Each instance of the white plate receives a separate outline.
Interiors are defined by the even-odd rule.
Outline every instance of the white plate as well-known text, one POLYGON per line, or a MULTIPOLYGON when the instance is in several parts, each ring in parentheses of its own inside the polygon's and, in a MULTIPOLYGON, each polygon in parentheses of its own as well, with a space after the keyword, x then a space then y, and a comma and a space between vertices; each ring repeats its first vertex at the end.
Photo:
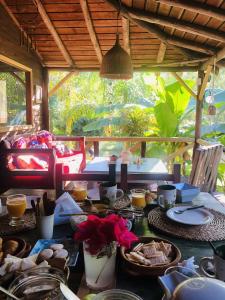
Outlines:
POLYGON ((192 210, 188 210, 182 213, 183 214, 178 214, 173 211, 178 210, 182 210, 192 206, 177 206, 170 209, 166 212, 168 218, 179 223, 190 225, 203 225, 209 223, 213 219, 213 215, 207 210, 203 208, 200 208, 192 210))

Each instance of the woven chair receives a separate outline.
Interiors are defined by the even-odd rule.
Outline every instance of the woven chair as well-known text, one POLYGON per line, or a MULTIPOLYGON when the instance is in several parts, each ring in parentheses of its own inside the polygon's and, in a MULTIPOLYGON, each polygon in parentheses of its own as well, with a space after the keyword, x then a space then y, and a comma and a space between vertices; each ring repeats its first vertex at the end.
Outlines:
POLYGON ((207 146, 199 146, 193 154, 192 171, 189 179, 189 183, 193 185, 198 186, 202 192, 210 192, 210 193, 215 191, 216 185, 218 165, 221 159, 223 151, 223 145, 219 144, 207 146))

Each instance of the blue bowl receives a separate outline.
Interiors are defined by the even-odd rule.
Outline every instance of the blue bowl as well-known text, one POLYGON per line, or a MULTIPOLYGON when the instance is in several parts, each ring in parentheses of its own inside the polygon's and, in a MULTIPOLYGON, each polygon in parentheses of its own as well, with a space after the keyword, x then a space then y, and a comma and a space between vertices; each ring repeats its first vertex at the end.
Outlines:
POLYGON ((178 183, 173 185, 177 188, 177 197, 176 202, 181 203, 187 202, 191 202, 200 192, 200 188, 189 184, 187 183, 178 183))

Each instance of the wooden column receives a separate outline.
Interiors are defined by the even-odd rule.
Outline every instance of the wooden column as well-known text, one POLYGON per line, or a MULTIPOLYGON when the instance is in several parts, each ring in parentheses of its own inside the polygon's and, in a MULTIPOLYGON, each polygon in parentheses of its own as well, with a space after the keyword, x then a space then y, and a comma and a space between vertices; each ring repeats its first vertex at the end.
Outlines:
POLYGON ((49 111, 48 94, 48 89, 49 77, 48 70, 47 68, 43 68, 43 76, 42 93, 42 128, 46 130, 49 130, 50 126, 49 125, 49 111))
POLYGON ((32 105, 33 91, 33 85, 32 72, 25 72, 25 76, 26 84, 25 82, 26 92, 26 118, 27 124, 32 125, 33 123, 32 105))
POLYGON ((197 141, 201 136, 201 130, 202 114, 202 110, 203 102, 199 97, 202 87, 204 76, 204 72, 202 71, 198 71, 198 77, 197 82, 198 90, 197 95, 196 108, 195 125, 195 147, 193 148, 196 148, 197 141))

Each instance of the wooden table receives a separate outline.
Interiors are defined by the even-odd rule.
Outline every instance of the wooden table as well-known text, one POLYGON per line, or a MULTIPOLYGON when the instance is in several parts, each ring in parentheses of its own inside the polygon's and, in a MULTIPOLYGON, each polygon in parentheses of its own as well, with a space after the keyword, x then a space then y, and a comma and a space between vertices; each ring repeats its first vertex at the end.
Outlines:
MULTIPOLYGON (((128 173, 147 174, 154 174, 152 173, 163 174, 168 173, 168 171, 163 161, 157 158, 142 158, 141 160, 142 164, 130 163, 128 166, 128 173)), ((108 171, 109 158, 105 157, 95 157, 93 160, 88 162, 85 169, 84 168, 83 173, 107 173, 108 171)), ((118 174, 121 170, 121 159, 118 159, 116 163, 116 171, 118 174)))
MULTIPOLYGON (((163 293, 156 278, 140 277, 142 276, 136 277, 127 274, 124 270, 119 260, 117 266, 116 288, 126 289, 137 294, 145 300, 161 300, 163 293)), ((194 256, 197 264, 201 257, 214 255, 208 243, 204 242, 190 241, 182 239, 179 239, 157 233, 151 230, 148 225, 147 218, 145 218, 142 224, 133 228, 134 231, 137 235, 142 236, 161 237, 169 240, 175 244, 181 250, 182 256, 182 260, 194 256)), ((82 251, 81 250, 77 265, 72 269, 69 281, 69 287, 79 295, 84 294, 89 291, 84 286, 80 286, 82 282, 84 268, 83 263, 82 251)), ((225 208, 211 196, 206 193, 201 193, 200 197, 206 206, 210 207, 225 213, 225 208)), ((54 228, 54 238, 71 237, 73 233, 69 225, 61 225, 54 228)), ((26 233, 20 235, 20 236, 33 243, 39 238, 35 229, 26 233)), ((146 209, 146 215, 152 207, 148 206, 146 209)), ((219 245, 224 242, 215 242, 215 245, 219 245)))

